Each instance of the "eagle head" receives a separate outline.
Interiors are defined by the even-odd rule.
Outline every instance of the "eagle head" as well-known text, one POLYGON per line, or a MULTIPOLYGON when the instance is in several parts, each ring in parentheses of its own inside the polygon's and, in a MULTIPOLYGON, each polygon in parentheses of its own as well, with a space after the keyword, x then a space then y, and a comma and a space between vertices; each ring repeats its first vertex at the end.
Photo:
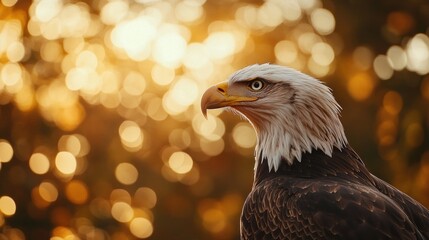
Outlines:
POLYGON ((231 75, 227 81, 208 88, 202 97, 201 104, 202 111, 205 116, 208 109, 212 109, 226 107, 246 118, 254 127, 257 137, 257 144, 255 152, 256 158, 256 167, 266 161, 270 170, 277 171, 282 161, 286 161, 290 165, 297 161, 301 161, 302 154, 307 152, 311 153, 313 149, 319 149, 331 157, 334 147, 342 149, 347 142, 342 124, 339 119, 339 115, 341 108, 335 100, 329 88, 318 80, 291 68, 269 64, 256 64, 244 68, 231 75))

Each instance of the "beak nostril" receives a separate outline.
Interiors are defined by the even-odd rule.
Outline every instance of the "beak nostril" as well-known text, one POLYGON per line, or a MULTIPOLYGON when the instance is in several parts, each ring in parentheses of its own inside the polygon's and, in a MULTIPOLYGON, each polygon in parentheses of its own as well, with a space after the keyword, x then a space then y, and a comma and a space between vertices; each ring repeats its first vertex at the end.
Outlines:
POLYGON ((217 90, 223 94, 225 94, 225 90, 222 88, 218 87, 217 90))

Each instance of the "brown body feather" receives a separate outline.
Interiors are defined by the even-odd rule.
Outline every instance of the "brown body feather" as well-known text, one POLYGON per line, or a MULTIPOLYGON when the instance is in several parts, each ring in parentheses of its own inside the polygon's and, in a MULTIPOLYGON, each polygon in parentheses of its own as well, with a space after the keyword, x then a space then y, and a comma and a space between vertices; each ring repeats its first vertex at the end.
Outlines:
POLYGON ((241 239, 349 239, 429 239, 429 211, 419 203, 390 185, 370 174, 359 157, 350 147, 346 146, 343 150, 335 149, 332 158, 319 151, 304 154, 301 162, 295 161, 291 166, 283 162, 277 172, 270 172, 267 164, 264 160, 256 169, 254 186, 244 205, 241 220, 241 239))

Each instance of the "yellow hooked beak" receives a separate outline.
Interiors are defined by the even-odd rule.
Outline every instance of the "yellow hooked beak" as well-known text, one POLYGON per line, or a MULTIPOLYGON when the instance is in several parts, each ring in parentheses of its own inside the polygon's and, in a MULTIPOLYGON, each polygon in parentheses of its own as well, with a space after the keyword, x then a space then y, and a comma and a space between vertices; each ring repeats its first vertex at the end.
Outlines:
POLYGON ((228 93, 228 82, 222 82, 207 89, 203 95, 201 101, 201 110, 205 117, 207 117, 207 109, 213 109, 220 108, 228 106, 233 106, 243 102, 249 102, 257 100, 257 97, 238 96, 230 95, 228 93))

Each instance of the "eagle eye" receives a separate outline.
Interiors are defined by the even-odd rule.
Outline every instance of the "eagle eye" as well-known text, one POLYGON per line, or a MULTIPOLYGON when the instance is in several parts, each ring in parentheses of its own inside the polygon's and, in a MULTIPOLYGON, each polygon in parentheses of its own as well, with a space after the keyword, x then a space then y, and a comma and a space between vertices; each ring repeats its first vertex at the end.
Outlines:
POLYGON ((252 80, 248 85, 249 88, 254 91, 258 91, 262 89, 263 88, 265 84, 262 80, 258 79, 254 79, 256 80, 252 80))

